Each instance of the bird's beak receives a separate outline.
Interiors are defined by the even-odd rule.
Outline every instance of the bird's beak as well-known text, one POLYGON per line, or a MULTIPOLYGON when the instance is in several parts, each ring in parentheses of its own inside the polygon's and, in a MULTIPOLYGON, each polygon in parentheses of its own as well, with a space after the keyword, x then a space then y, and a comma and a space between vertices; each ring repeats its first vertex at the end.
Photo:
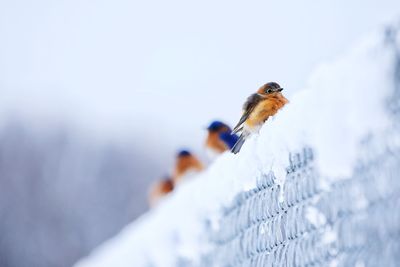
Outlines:
POLYGON ((277 92, 281 92, 283 89, 284 88, 280 88, 276 89, 277 92))

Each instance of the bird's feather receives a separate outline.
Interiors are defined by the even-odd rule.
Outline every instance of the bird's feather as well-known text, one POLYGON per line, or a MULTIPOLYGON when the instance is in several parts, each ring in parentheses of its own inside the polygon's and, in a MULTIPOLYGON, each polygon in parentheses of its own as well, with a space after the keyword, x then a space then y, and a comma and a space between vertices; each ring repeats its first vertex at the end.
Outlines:
POLYGON ((232 132, 235 133, 236 133, 242 130, 243 128, 242 126, 246 120, 247 120, 251 113, 257 105, 263 98, 264 97, 257 93, 255 94, 250 95, 247 100, 244 104, 243 107, 243 114, 236 126, 234 128, 232 132))
POLYGON ((231 132, 223 132, 219 134, 219 137, 229 149, 232 149, 233 147, 237 142, 239 138, 236 134, 232 134, 231 132))
POLYGON ((245 141, 246 135, 243 133, 242 133, 237 141, 231 150, 233 152, 231 153, 237 154, 241 149, 241 148, 243 145, 245 141))

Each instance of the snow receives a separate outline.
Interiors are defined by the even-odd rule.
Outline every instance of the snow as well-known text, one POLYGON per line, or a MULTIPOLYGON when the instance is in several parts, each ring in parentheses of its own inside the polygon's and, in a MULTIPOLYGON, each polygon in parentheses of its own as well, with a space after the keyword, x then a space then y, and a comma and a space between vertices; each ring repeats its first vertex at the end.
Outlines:
MULTIPOLYGON (((260 133, 247 141, 238 155, 227 153, 222 155, 205 171, 183 183, 158 206, 124 229, 121 233, 98 248, 87 258, 77 263, 75 267, 128 266, 147 266, 149 259, 156 266, 175 266, 177 258, 187 258, 194 262, 211 247, 207 238, 205 222, 210 219, 213 228, 223 227, 218 224, 221 208, 229 205, 234 197, 240 192, 254 188, 260 175, 272 171, 280 185, 285 184, 286 168, 289 164, 289 152, 301 150, 306 145, 312 146, 315 151, 316 166, 328 184, 351 175, 359 153, 359 143, 368 133, 384 131, 390 123, 384 104, 391 92, 392 85, 393 51, 384 48, 383 38, 379 32, 368 37, 338 60, 321 65, 310 78, 305 89, 289 99, 290 103, 262 127, 260 133)), ((320 225, 326 219, 315 210, 309 210, 310 221, 320 225)), ((334 242, 335 232, 327 232, 325 242, 334 242)), ((360 201, 359 206, 365 206, 360 201)))

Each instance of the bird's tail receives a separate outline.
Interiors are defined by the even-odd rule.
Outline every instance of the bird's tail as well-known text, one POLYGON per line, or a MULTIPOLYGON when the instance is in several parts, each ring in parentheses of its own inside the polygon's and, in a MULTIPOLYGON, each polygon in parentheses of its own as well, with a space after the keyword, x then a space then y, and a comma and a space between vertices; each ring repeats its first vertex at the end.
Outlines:
POLYGON ((232 146, 231 152, 235 154, 236 154, 240 151, 242 146, 244 143, 247 136, 246 134, 242 132, 242 133, 237 141, 233 147, 232 146))

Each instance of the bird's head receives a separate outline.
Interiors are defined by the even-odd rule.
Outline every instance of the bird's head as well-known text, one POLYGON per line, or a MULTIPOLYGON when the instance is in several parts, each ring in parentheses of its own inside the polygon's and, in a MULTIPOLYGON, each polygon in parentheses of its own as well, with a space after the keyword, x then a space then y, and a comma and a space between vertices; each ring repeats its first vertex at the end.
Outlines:
POLYGON ((230 127, 224 123, 220 121, 213 121, 207 128, 208 131, 211 132, 216 132, 227 131, 231 131, 230 127))
POLYGON ((177 156, 178 158, 191 156, 191 153, 187 150, 182 150, 178 152, 177 156))
POLYGON ((280 93, 283 89, 278 83, 274 82, 269 82, 260 87, 258 91, 257 92, 258 94, 266 96, 276 94, 280 94, 280 93))

